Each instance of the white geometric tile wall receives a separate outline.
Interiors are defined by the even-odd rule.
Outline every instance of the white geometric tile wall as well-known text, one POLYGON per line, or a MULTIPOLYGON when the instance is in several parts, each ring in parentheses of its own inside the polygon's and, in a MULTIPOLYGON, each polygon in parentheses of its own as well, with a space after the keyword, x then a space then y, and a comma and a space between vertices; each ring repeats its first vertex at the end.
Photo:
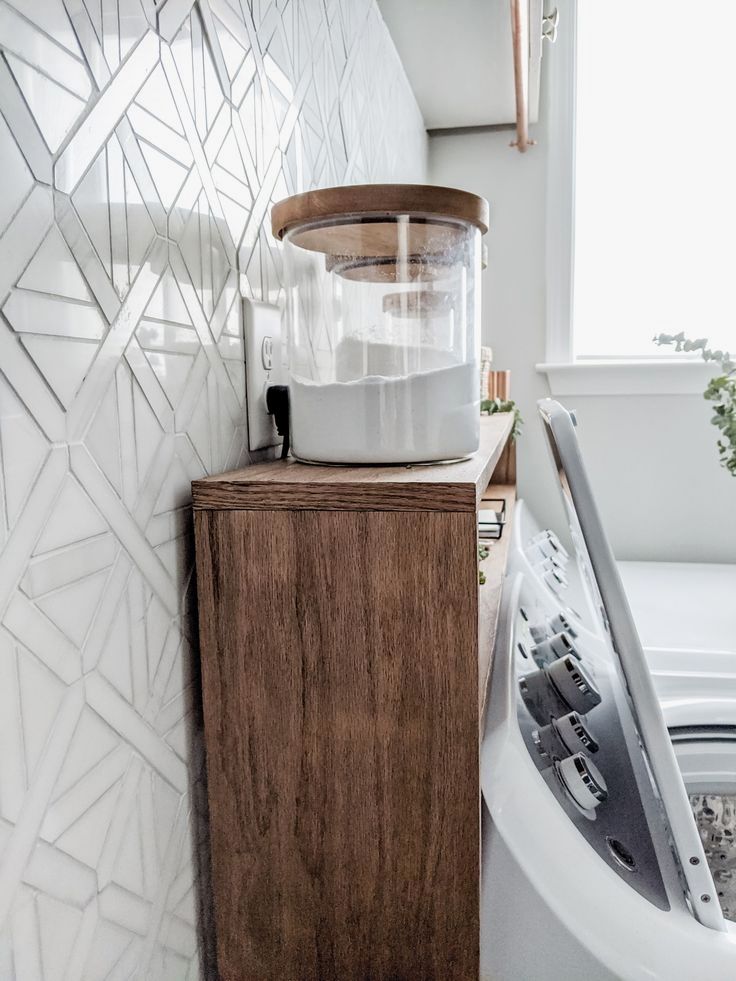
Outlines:
POLYGON ((130 978, 181 981, 214 976, 207 910, 206 826, 197 696, 197 658, 192 619, 192 554, 188 505, 190 479, 247 462, 240 294, 280 301, 280 257, 266 221, 273 200, 308 187, 375 180, 424 180, 425 134, 419 113, 374 0, 0 0, 0 705, 0 980, 74 981, 130 978))

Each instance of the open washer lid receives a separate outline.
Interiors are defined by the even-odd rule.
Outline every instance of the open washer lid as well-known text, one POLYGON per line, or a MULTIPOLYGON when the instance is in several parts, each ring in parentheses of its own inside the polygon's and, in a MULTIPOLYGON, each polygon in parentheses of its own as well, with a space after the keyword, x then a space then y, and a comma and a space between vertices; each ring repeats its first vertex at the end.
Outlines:
POLYGON ((545 398, 538 406, 560 486, 573 540, 613 664, 619 675, 637 725, 642 748, 654 789, 661 802, 671 839, 674 854, 682 872, 688 898, 697 919, 708 928, 723 931, 727 929, 717 898, 716 891, 677 762, 613 554, 605 533, 583 462, 572 415, 556 401, 545 398))

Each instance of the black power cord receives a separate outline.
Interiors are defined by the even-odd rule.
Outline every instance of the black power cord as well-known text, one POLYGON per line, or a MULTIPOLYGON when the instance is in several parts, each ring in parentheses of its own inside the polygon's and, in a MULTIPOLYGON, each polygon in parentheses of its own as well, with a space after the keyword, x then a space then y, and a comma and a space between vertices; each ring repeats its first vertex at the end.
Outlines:
POLYGON ((273 415, 278 434, 284 437, 282 446, 281 459, 285 459, 289 453, 290 441, 290 427, 289 414, 290 402, 288 385, 273 385, 266 388, 266 406, 269 414, 273 415))

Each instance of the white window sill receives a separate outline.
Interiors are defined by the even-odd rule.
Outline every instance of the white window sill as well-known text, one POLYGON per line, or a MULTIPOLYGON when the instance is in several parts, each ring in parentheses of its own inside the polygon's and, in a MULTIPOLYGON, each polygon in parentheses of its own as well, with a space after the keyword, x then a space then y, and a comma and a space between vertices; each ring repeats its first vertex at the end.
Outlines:
POLYGON ((536 371, 547 375, 552 396, 578 395, 583 396, 674 395, 702 395, 708 382, 718 371, 717 366, 708 365, 698 361, 581 361, 573 363, 546 363, 536 365, 536 371))

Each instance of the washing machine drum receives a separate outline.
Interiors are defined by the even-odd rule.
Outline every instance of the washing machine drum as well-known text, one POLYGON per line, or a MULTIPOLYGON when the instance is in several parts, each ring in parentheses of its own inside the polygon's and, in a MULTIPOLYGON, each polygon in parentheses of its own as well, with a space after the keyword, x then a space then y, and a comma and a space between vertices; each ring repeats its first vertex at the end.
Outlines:
POLYGON ((674 748, 683 776, 708 863, 714 879, 724 917, 736 922, 736 728, 688 728, 671 731, 674 748))

